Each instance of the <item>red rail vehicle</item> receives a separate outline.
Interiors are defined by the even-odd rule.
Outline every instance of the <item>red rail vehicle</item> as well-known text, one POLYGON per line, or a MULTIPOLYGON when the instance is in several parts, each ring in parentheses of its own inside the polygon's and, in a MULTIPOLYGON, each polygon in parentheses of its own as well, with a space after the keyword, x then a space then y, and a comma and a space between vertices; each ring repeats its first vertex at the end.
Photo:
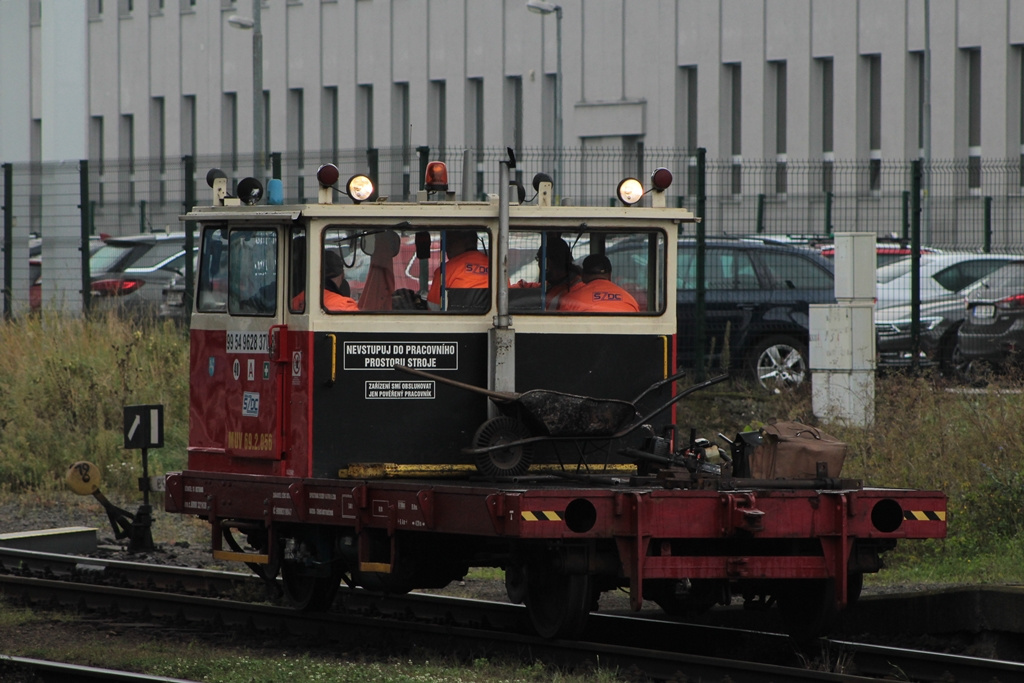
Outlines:
POLYGON ((737 597, 775 601, 796 623, 809 624, 858 595, 863 574, 881 569, 880 555, 902 539, 945 537, 945 496, 939 492, 869 488, 821 467, 801 479, 752 478, 746 460, 748 435, 734 443, 732 462, 713 463, 705 441, 677 439, 675 358, 676 243, 681 227, 695 220, 688 210, 666 206, 669 171, 656 170, 646 193, 635 178, 620 182, 617 206, 579 207, 553 202, 550 178, 538 173, 535 200, 511 191, 512 155, 500 164, 498 194, 481 201, 459 201, 448 189, 444 164, 429 163, 425 185, 413 203, 373 199, 369 179, 358 175, 341 191, 335 166, 320 167, 318 202, 300 205, 264 204, 259 182, 243 179, 232 198, 222 173, 210 172, 214 203, 182 217, 199 227, 199 257, 190 335, 190 429, 187 470, 166 475, 166 510, 208 519, 215 556, 246 563, 302 609, 327 606, 341 583, 389 593, 444 586, 476 566, 503 567, 510 600, 524 603, 536 632, 552 638, 578 634, 602 591, 625 587, 636 610, 648 598, 672 613, 704 609, 737 597), (536 259, 534 281, 509 282, 508 273, 536 259))

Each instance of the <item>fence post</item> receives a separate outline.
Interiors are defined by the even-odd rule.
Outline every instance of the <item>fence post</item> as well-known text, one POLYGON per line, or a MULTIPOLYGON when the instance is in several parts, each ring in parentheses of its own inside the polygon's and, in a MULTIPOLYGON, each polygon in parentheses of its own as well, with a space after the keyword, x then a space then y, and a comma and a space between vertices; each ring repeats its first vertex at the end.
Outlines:
POLYGON ((378 198, 380 185, 379 176, 379 150, 376 148, 368 148, 366 152, 368 168, 368 174, 372 182, 374 189, 369 201, 373 202, 378 198))
POLYGON ((986 254, 991 253, 992 239, 992 212, 993 198, 987 195, 984 199, 984 243, 983 250, 986 254))
POLYGON ((425 175, 428 162, 429 164, 430 146, 417 146, 417 152, 419 163, 419 177, 418 190, 425 190, 425 175))
POLYGON ((648 175, 645 171, 645 143, 641 140, 636 141, 636 152, 637 158, 636 177, 641 180, 648 175))
POLYGON ((830 237, 833 235, 832 212, 833 192, 827 191, 826 190, 825 197, 824 228, 824 234, 830 237))
MULTIPOLYGON (((270 154, 271 159, 272 173, 272 178, 282 179, 282 167, 281 152, 274 152, 270 154)), ((193 162, 193 170, 194 168, 194 160, 193 162)))
POLYGON ((3 172, 3 259, 4 266, 3 295, 3 320, 11 320, 13 313, 13 275, 12 271, 13 261, 13 165, 5 162, 2 166, 3 172))
POLYGON ((910 193, 909 191, 903 191, 901 194, 902 199, 901 206, 901 234, 903 241, 909 240, 910 220, 909 215, 910 193))
POLYGON ((706 293, 705 279, 706 226, 704 221, 706 205, 706 148, 697 148, 697 183, 696 216, 698 220, 696 224, 696 273, 694 343, 694 361, 697 383, 706 379, 705 357, 705 297, 706 293))
POLYGON ((766 195, 760 192, 757 196, 756 230, 757 234, 763 234, 764 230, 764 217, 765 201, 766 195))
POLYGON ((919 368, 920 336, 920 269, 921 247, 921 199, 922 177, 922 164, 921 160, 914 160, 912 166, 911 209, 910 213, 911 223, 911 366, 915 371, 919 368))
POLYGON ((79 160, 80 195, 78 208, 80 212, 80 240, 81 280, 83 303, 83 309, 87 314, 91 307, 91 283, 89 243, 89 236, 91 232, 90 225, 89 178, 88 160, 79 160))
MULTIPOLYGON (((195 259, 195 246, 194 241, 195 221, 187 221, 184 226, 185 232, 185 249, 186 253, 185 270, 185 286, 184 303, 186 320, 190 320, 193 302, 195 275, 194 271, 195 259)), ((184 165, 184 208, 186 215, 195 207, 195 160, 191 155, 187 155, 182 158, 184 165)), ((277 153, 277 166, 279 172, 280 155, 277 153)))

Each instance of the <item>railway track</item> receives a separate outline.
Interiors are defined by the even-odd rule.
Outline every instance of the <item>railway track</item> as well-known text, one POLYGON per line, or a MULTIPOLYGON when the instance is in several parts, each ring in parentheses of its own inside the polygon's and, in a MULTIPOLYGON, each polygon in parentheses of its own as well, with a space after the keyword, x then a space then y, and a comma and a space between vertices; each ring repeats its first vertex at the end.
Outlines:
POLYGON ((98 681, 117 681, 121 683, 193 683, 183 679, 146 675, 103 668, 75 665, 29 658, 0 655, 0 680, 32 681, 36 683, 94 683, 98 681))
POLYGON ((342 590, 331 613, 320 614, 299 613, 286 607, 215 596, 267 596, 258 579, 242 574, 0 549, 0 590, 10 597, 30 604, 67 607, 164 623, 203 625, 216 623, 220 628, 286 634, 304 645, 317 641, 363 647, 370 643, 392 652, 414 645, 471 656, 525 657, 568 667, 593 666, 639 671, 661 681, 682 673, 694 679, 746 681, 787 680, 859 681, 898 675, 904 680, 933 681, 1024 681, 1024 664, 826 640, 799 649, 789 638, 775 634, 622 615, 596 614, 582 642, 547 641, 524 635, 525 610, 514 605, 420 594, 385 597, 362 590, 342 590))

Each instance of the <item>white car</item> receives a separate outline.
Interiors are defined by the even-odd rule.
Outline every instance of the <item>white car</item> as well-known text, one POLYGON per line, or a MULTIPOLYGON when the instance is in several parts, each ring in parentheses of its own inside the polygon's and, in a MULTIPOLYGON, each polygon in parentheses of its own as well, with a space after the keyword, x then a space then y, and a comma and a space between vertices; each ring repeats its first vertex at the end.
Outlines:
MULTIPOLYGON (((920 258, 920 301, 925 302, 936 300, 961 290, 1009 262, 1020 260, 1022 255, 1006 254, 988 254, 969 252, 943 252, 932 254, 922 254, 920 258)), ((911 303, 912 259, 908 257, 880 268, 876 270, 877 308, 907 304, 911 303)))

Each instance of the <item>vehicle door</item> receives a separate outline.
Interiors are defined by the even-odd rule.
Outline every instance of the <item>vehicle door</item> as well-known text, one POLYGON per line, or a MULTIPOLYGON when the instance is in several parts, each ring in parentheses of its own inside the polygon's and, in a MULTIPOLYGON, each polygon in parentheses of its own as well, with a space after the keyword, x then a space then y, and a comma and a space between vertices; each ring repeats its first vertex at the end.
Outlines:
POLYGON ((211 223, 202 232, 195 314, 192 327, 191 444, 221 449, 225 455, 240 458, 281 459, 285 447, 284 375, 290 370, 285 320, 284 289, 279 270, 283 231, 281 226, 265 225, 257 227, 211 223))
POLYGON ((809 325, 809 304, 831 303, 835 301, 834 276, 825 264, 814 259, 811 254, 798 251, 767 250, 758 252, 756 256, 767 275, 767 299, 758 323, 760 337, 777 334, 791 335, 806 343, 809 325))
MULTIPOLYGON (((737 245, 709 245, 705 252, 705 331, 706 339, 705 354, 719 358, 724 352, 732 355, 745 353, 744 341, 748 329, 767 297, 749 251, 737 245)), ((697 279, 696 244, 680 242, 678 254, 677 288, 679 334, 678 341, 681 363, 692 362, 694 351, 695 308, 697 279)))

